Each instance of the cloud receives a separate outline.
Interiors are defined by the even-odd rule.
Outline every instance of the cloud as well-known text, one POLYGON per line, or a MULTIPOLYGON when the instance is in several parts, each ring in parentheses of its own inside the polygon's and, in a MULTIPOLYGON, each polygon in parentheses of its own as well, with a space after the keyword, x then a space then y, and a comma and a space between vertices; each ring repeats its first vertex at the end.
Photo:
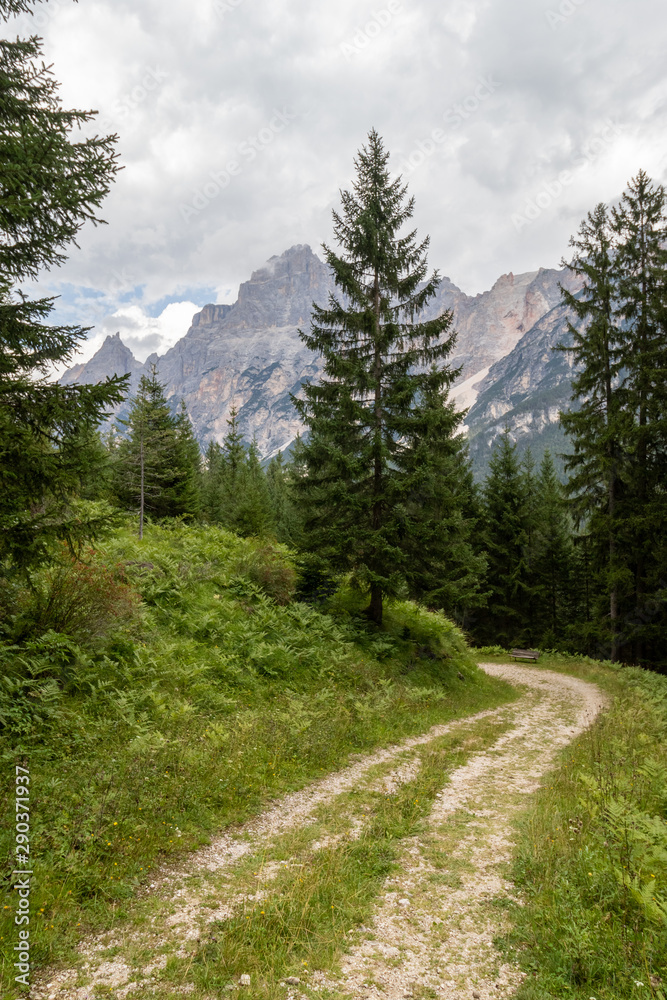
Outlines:
POLYGON ((667 87, 664 66, 667 20, 657 0, 501 0, 393 0, 343 0, 315 5, 309 0, 87 0, 86 4, 49 0, 41 28, 66 107, 98 107, 105 127, 118 133, 123 169, 103 209, 109 226, 85 228, 66 265, 42 279, 43 291, 64 292, 61 307, 80 311, 80 323, 96 323, 95 339, 121 321, 140 352, 171 337, 148 322, 157 301, 228 301, 256 266, 295 243, 319 244, 331 239, 331 210, 353 177, 353 157, 372 125, 379 129, 397 164, 440 128, 446 137, 407 179, 417 201, 415 221, 421 233, 431 234, 431 263, 472 294, 490 286, 499 274, 557 265, 586 210, 600 200, 613 200, 641 166, 662 181, 666 172, 665 126, 667 87), (615 138, 530 225, 517 230, 511 219, 593 139, 610 119, 620 127, 615 138), (482 78, 493 78, 499 85, 475 108, 474 96, 482 78), (450 110, 457 104, 470 111, 455 122, 450 110))
POLYGON ((119 333, 123 342, 132 352, 136 359, 143 362, 151 354, 155 352, 162 355, 187 332, 194 314, 203 307, 188 301, 168 304, 158 316, 150 316, 140 306, 132 305, 120 308, 100 322, 75 359, 76 363, 89 360, 102 344, 108 335, 119 333))

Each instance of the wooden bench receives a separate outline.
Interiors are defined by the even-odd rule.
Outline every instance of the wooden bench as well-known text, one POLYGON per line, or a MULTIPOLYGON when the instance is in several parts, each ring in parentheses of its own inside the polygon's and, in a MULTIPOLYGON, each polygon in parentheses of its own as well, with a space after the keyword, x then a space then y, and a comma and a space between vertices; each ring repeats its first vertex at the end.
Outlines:
POLYGON ((513 659, 520 659, 537 661, 540 654, 538 650, 512 649, 509 656, 513 659))

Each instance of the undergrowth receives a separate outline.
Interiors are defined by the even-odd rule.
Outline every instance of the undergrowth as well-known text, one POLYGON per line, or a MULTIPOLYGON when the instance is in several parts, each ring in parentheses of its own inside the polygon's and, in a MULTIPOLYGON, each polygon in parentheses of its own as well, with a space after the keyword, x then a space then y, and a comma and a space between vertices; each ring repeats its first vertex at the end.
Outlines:
POLYGON ((512 688, 479 672, 458 630, 443 618, 404 602, 389 609, 385 631, 374 630, 343 598, 327 614, 292 599, 296 577, 285 547, 241 539, 223 529, 150 526, 142 543, 124 530, 79 565, 66 565, 35 580, 32 594, 20 593, 0 614, 2 682, 0 688, 0 756, 3 773, 1 850, 5 859, 2 908, 3 987, 12 990, 15 896, 10 873, 14 866, 14 766, 30 768, 31 821, 30 849, 35 871, 31 896, 31 951, 33 968, 68 957, 81 936, 123 918, 133 897, 160 864, 206 841, 213 832, 246 819, 272 798, 346 762, 351 755, 511 699, 512 688), (86 628, 85 604, 100 583, 122 596, 122 614, 97 614, 95 628, 86 628), (55 585, 72 603, 68 621, 55 585))

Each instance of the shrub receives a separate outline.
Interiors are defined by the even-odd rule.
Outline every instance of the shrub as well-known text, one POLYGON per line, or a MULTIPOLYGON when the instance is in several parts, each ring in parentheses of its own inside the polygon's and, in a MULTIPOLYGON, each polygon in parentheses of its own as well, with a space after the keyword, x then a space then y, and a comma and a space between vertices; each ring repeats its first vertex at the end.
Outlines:
POLYGON ((86 563, 68 554, 56 565, 45 570, 33 580, 33 586, 17 592, 12 639, 22 641, 29 637, 39 637, 48 632, 60 633, 89 640, 101 637, 116 626, 129 624, 136 615, 140 598, 129 585, 118 578, 118 573, 104 564, 93 561, 86 563))
POLYGON ((287 605, 294 598, 297 577, 295 569, 287 557, 287 550, 281 546, 268 543, 264 543, 242 556, 235 565, 236 573, 257 586, 278 605, 287 605))

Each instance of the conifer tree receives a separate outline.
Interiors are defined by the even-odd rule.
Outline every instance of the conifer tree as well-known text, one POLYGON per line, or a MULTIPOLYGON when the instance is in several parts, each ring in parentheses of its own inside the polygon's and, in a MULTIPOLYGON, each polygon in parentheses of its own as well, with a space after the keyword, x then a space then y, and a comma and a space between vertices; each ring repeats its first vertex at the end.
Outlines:
POLYGON ((274 528, 270 493, 255 441, 246 449, 239 426, 237 409, 233 406, 227 420, 228 430, 221 447, 215 443, 210 443, 207 452, 207 465, 204 490, 207 516, 212 520, 244 536, 261 536, 274 528))
MULTIPOLYGON (((65 250, 86 222, 103 222, 97 213, 118 169, 113 136, 73 141, 72 132, 95 113, 63 109, 59 101, 57 83, 45 63, 39 38, 25 40, 0 40, 0 355, 0 558, 5 570, 27 570, 47 558, 51 541, 61 538, 73 546, 90 538, 112 522, 104 507, 85 508, 76 503, 75 495, 101 459, 99 450, 91 446, 94 428, 126 391, 126 378, 114 378, 96 386, 60 386, 48 380, 53 363, 69 363, 87 331, 77 326, 48 325, 53 298, 32 299, 19 293, 17 285, 66 260, 65 250)), ((25 0, 0 0, 0 18, 7 22, 11 14, 30 10, 33 5, 25 0)))
POLYGON ((244 462, 239 468, 238 479, 239 489, 231 527, 244 537, 265 535, 272 529, 272 515, 270 497, 265 475, 260 462, 256 441, 253 440, 247 451, 244 462))
POLYGON ((221 482, 223 461, 221 446, 215 441, 211 440, 205 453, 202 483, 202 506, 205 517, 212 523, 221 523, 221 513, 220 509, 221 497, 221 482))
POLYGON ((174 462, 175 468, 182 472, 182 479, 177 483, 175 499, 180 505, 185 516, 192 518, 196 518, 200 516, 202 508, 202 465, 201 450, 194 434, 193 427, 183 399, 176 420, 176 432, 174 462))
POLYGON ((533 591, 528 558, 528 532, 529 512, 527 503, 525 478, 518 462, 516 445, 511 441, 508 428, 496 442, 489 463, 489 473, 483 487, 484 507, 484 534, 488 566, 486 584, 489 594, 487 610, 483 617, 484 624, 482 628, 485 640, 503 645, 530 641, 531 629, 530 608, 533 591))
POLYGON ((302 534, 302 523, 292 497, 292 471, 285 462, 281 451, 269 461, 266 471, 266 481, 271 511, 271 521, 278 541, 295 547, 299 547, 302 534))
POLYGON ((606 206, 600 203, 582 223, 578 234, 569 241, 575 253, 565 266, 583 278, 583 288, 577 295, 561 288, 563 299, 576 316, 577 324, 568 323, 572 343, 558 346, 573 356, 572 400, 577 407, 561 414, 561 423, 575 450, 564 460, 570 475, 568 488, 573 500, 573 510, 580 521, 587 520, 596 540, 606 539, 606 549, 600 568, 609 598, 610 657, 618 660, 620 604, 623 594, 631 584, 623 543, 623 479, 627 464, 627 446, 631 417, 626 407, 626 392, 623 382, 623 334, 616 322, 617 275, 612 228, 606 206))
POLYGON ((633 610, 633 627, 625 637, 634 644, 634 658, 640 660, 648 651, 646 644, 660 647, 667 637, 662 618, 652 614, 643 622, 645 605, 656 600, 657 592, 665 589, 665 547, 655 543, 664 536, 664 526, 667 521, 667 215, 665 187, 653 183, 644 170, 630 181, 618 207, 612 210, 612 226, 616 242, 616 317, 623 331, 621 355, 624 383, 624 407, 633 418, 627 427, 625 487, 625 531, 630 553, 630 568, 634 579, 633 610))
POLYGON ((532 568, 539 598, 533 613, 539 621, 542 645, 553 648, 565 640, 568 625, 575 610, 571 592, 573 557, 572 528, 563 487, 557 475, 551 454, 547 449, 543 457, 536 485, 537 504, 534 522, 533 559, 532 568))
POLYGON ((225 526, 237 530, 237 512, 242 499, 242 493, 244 486, 242 481, 247 452, 238 423, 238 409, 233 405, 230 411, 230 415, 226 422, 229 429, 223 440, 218 462, 214 462, 214 489, 217 493, 214 501, 217 521, 225 526))
POLYGON ((527 447, 520 462, 520 470, 523 486, 526 540, 525 549, 526 576, 527 588, 527 602, 526 613, 529 620, 534 622, 539 600, 535 565, 537 552, 538 525, 540 514, 540 499, 538 477, 535 470, 535 462, 530 447, 527 447))
MULTIPOLYGON (((415 231, 399 234, 414 212, 414 203, 400 179, 391 180, 387 166, 389 157, 377 132, 373 130, 355 161, 356 177, 351 191, 342 191, 342 213, 333 212, 334 232, 340 255, 325 245, 324 252, 341 298, 331 295, 327 308, 314 304, 311 334, 300 333, 307 346, 324 358, 322 380, 303 387, 304 399, 292 398, 310 434, 302 447, 307 472, 295 485, 304 514, 308 547, 316 549, 335 571, 351 571, 355 582, 369 595, 369 617, 378 625, 382 622, 384 596, 395 594, 405 581, 415 549, 414 536, 423 530, 422 511, 416 520, 410 503, 425 483, 425 472, 414 463, 415 429, 425 418, 415 412, 421 397, 437 398, 445 406, 444 391, 457 374, 442 363, 454 345, 451 312, 427 322, 414 322, 439 285, 437 272, 428 278, 427 259, 428 238, 418 243, 415 231)), ((447 531, 433 535, 433 561, 440 560, 448 542, 447 531)), ((435 433, 450 433, 450 420, 432 421, 435 433)))
POLYGON ((470 611, 485 602, 481 587, 486 565, 484 556, 473 549, 472 536, 478 524, 474 487, 466 439, 457 432, 462 417, 438 389, 433 394, 424 393, 414 407, 403 459, 403 469, 411 478, 414 485, 406 499, 402 514, 408 527, 404 544, 407 561, 405 576, 410 595, 431 607, 442 609, 463 625, 470 611))
POLYGON ((127 438, 120 442, 115 455, 115 490, 120 503, 128 509, 137 509, 139 517, 139 538, 143 537, 144 517, 148 515, 157 518, 192 515, 192 472, 190 462, 193 457, 184 455, 187 447, 181 423, 181 439, 179 444, 179 421, 172 414, 156 369, 153 364, 150 376, 142 375, 137 394, 133 400, 128 419, 121 422, 128 430, 127 438))

